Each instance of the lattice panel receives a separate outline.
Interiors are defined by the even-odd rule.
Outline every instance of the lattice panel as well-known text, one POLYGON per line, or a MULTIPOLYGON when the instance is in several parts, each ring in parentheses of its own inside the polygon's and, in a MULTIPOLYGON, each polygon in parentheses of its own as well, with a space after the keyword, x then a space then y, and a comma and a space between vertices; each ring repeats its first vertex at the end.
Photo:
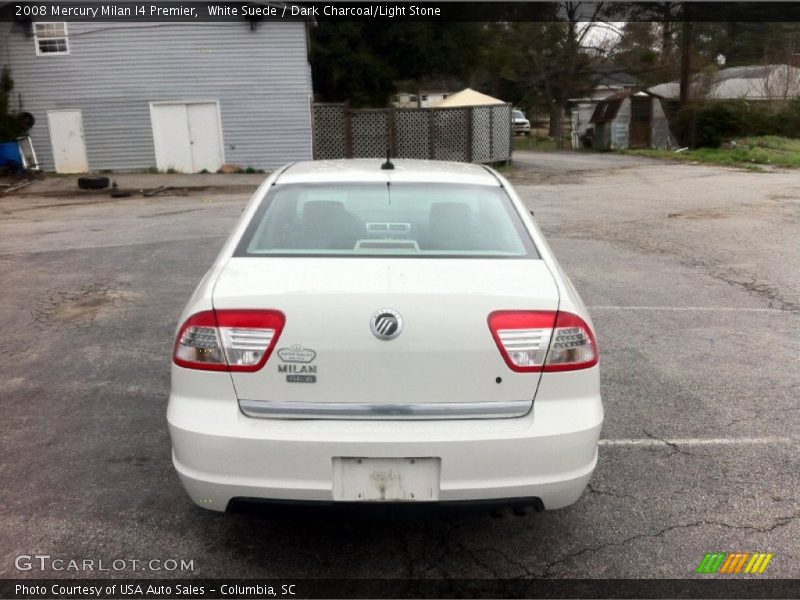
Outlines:
POLYGON ((403 158, 428 159, 430 152, 429 119, 430 111, 423 109, 403 109, 394 111, 395 127, 395 141, 396 157, 403 158))
POLYGON ((344 114, 345 108, 343 104, 313 104, 313 157, 318 160, 346 158, 346 138, 344 114))
POLYGON ((467 117, 469 108, 455 108, 453 109, 434 109, 434 123, 433 127, 434 135, 433 154, 432 158, 436 160, 463 161, 469 161, 467 149, 467 117))
POLYGON ((349 110, 342 104, 313 104, 314 147, 313 154, 317 160, 357 157, 385 158, 390 139, 390 120, 394 118, 392 155, 397 157, 460 161, 489 162, 505 161, 510 158, 511 131, 510 126, 511 106, 442 108, 424 109, 375 109, 349 110), (470 111, 472 114, 470 131, 470 111), (472 148, 467 147, 471 140, 472 148))
POLYGON ((491 158, 491 107, 472 107, 472 158, 473 162, 489 162, 491 158))
POLYGON ((490 159, 493 162, 506 160, 510 159, 511 147, 511 105, 499 105, 492 107, 493 114, 492 125, 492 155, 490 159))
POLYGON ((376 110, 363 110, 359 111, 351 111, 352 145, 352 156, 355 158, 386 157, 389 140, 388 131, 388 111, 376 110))

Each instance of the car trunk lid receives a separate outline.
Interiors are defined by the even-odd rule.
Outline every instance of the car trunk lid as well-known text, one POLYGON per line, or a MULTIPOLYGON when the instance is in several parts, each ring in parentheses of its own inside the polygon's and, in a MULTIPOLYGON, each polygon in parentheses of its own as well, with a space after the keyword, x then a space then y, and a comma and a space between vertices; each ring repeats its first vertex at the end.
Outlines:
POLYGON ((230 373, 239 399, 253 406, 270 402, 275 416, 322 416, 319 407, 339 408, 359 404, 373 408, 365 414, 410 416, 402 407, 436 405, 428 417, 437 415, 436 408, 448 406, 441 416, 478 415, 477 403, 487 407, 486 416, 501 416, 529 411, 541 373, 515 372, 507 367, 486 321, 491 312, 501 310, 557 311, 559 291, 545 262, 537 259, 317 258, 263 258, 239 257, 230 259, 213 288, 214 309, 271 309, 281 311, 287 320, 273 353, 260 371, 230 373), (383 333, 397 334, 391 339, 379 339, 371 325, 376 314, 388 311, 400 317, 402 324, 399 334, 383 323, 383 333), (501 408, 515 402, 516 409, 501 408))

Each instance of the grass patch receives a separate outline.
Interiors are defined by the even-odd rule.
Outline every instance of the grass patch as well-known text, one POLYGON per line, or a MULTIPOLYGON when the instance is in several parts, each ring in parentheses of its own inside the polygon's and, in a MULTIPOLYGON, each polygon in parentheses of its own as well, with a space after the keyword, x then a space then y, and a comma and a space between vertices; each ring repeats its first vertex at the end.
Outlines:
POLYGON ((512 161, 510 161, 504 164, 494 165, 493 168, 499 173, 505 175, 513 176, 515 174, 516 170, 512 161))
POLYGON ((775 136, 761 136, 736 139, 720 148, 698 148, 678 153, 667 150, 639 149, 631 149, 622 151, 627 154, 689 162, 696 162, 726 166, 744 168, 755 171, 763 171, 761 167, 765 165, 792 168, 800 168, 800 139, 794 139, 775 136))

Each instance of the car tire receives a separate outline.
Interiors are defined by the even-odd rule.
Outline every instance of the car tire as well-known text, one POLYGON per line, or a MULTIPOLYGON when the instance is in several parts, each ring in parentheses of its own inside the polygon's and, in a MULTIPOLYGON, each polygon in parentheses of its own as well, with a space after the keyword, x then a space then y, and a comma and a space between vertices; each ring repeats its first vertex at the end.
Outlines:
POLYGON ((19 113, 20 122, 23 128, 23 135, 27 134, 28 131, 34 126, 35 122, 35 118, 30 112, 26 112, 19 113))
POLYGON ((109 187, 110 181, 108 177, 104 176, 84 176, 78 178, 78 185, 79 189, 94 190, 104 189, 109 187))

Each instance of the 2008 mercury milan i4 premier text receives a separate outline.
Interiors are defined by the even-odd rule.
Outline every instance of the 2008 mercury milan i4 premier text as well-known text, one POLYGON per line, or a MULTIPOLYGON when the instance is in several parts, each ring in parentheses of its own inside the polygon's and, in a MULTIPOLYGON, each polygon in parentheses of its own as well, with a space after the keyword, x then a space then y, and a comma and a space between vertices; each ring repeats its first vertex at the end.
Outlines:
POLYGON ((575 502, 581 494, 595 466, 603 412, 599 390, 598 351, 591 321, 577 292, 556 261, 534 220, 509 183, 494 170, 479 165, 430 161, 364 159, 297 163, 276 171, 257 190, 234 231, 185 308, 175 339, 168 416, 175 468, 191 498, 202 507, 225 511, 233 499, 340 502, 418 502, 497 501, 555 509, 575 502))

